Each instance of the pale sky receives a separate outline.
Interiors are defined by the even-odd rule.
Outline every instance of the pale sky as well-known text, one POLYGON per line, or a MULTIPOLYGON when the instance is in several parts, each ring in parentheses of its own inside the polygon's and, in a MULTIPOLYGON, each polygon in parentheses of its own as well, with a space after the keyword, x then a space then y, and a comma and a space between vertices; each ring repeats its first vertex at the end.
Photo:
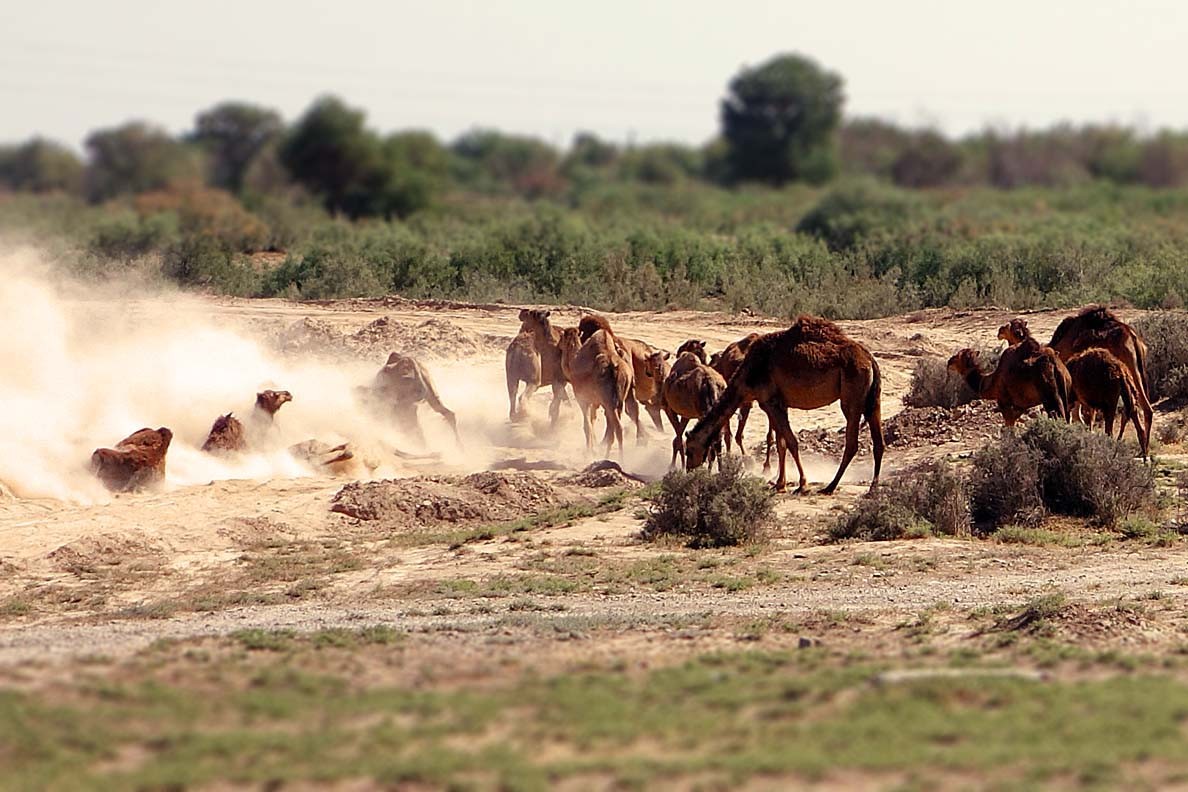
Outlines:
POLYGON ((174 133, 189 129, 196 112, 227 98, 249 100, 276 108, 291 121, 320 93, 332 92, 367 110, 370 125, 379 130, 428 128, 447 140, 474 126, 531 134, 563 146, 581 129, 616 140, 705 142, 717 131, 719 101, 730 78, 743 66, 756 65, 776 53, 794 51, 809 55, 845 79, 848 116, 878 116, 911 126, 930 125, 958 134, 985 127, 1045 126, 1058 121, 1123 123, 1147 130, 1188 126, 1188 1, 922 0, 719 1, 567 0, 431 0, 375 2, 356 0, 211 0, 183 3, 172 0, 5 0, 0 5, 0 142, 41 134, 79 147, 87 131, 136 118, 158 122, 174 133))

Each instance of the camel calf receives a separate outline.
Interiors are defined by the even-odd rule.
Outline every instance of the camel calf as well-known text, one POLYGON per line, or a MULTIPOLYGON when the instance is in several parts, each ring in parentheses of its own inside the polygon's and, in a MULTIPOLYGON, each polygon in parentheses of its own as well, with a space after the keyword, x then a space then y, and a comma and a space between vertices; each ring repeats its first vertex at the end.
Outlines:
POLYGON ((140 429, 118 443, 114 448, 99 448, 94 451, 91 458, 91 470, 110 491, 128 491, 159 483, 165 479, 165 459, 172 437, 172 431, 164 426, 155 430, 147 428, 140 429))
POLYGON ((286 390, 273 390, 269 389, 257 393, 254 407, 247 427, 231 413, 220 416, 214 422, 202 447, 203 452, 214 453, 232 453, 246 451, 253 441, 258 441, 263 434, 273 427, 276 412, 286 403, 292 401, 292 394, 286 390))
POLYGON ((1096 410, 1103 414, 1106 435, 1112 435, 1113 425, 1118 403, 1121 398, 1124 407, 1122 424, 1119 433, 1119 439, 1125 429, 1127 417, 1133 422, 1144 460, 1148 457, 1149 435, 1149 426, 1143 426, 1140 420, 1140 411, 1135 407, 1138 399, 1137 387, 1123 364, 1114 356, 1104 349, 1090 349, 1073 356, 1068 360, 1067 367, 1072 379, 1072 402, 1074 407, 1080 407, 1081 420, 1088 411, 1089 417, 1086 422, 1092 431, 1096 410))
POLYGON ((505 353, 505 371, 509 403, 509 420, 514 422, 526 417, 526 404, 541 384, 541 359, 534 347, 533 335, 522 330, 509 344, 505 353), (521 381, 525 386, 522 394, 516 397, 521 381))
MULTIPOLYGON (((686 460, 684 437, 685 428, 690 420, 704 417, 720 399, 726 388, 726 382, 720 374, 704 362, 704 342, 690 341, 682 345, 678 350, 679 355, 663 383, 661 401, 675 433, 670 466, 675 466, 678 455, 683 466, 686 460)), ((720 468, 721 434, 711 442, 708 458, 711 464, 717 457, 720 468)), ((653 354, 652 365, 658 365, 657 357, 664 353, 657 352, 653 354)), ((729 432, 726 436, 729 443, 729 432)))
POLYGON ((1042 404, 1049 417, 1070 420, 1069 406, 1072 384, 1068 370, 1053 350, 1039 346, 1033 341, 1026 341, 1008 348, 1003 354, 993 372, 982 369, 977 351, 971 348, 961 349, 950 358, 946 367, 964 379, 979 399, 996 401, 1008 427, 1013 426, 1021 415, 1029 409, 1042 404))

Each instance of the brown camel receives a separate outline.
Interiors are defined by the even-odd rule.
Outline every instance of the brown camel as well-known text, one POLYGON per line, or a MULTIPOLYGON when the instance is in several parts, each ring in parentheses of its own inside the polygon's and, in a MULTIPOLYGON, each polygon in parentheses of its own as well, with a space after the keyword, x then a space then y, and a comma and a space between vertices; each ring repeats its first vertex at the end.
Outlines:
POLYGON ((603 409, 608 424, 604 438, 608 457, 614 441, 618 441, 621 456, 623 452, 622 412, 631 395, 633 372, 630 361, 620 353, 612 335, 604 330, 597 330, 585 343, 581 342, 578 327, 563 330, 559 343, 562 365, 566 377, 573 387, 582 415, 587 448, 592 448, 592 425, 598 407, 603 409))
POLYGON ((228 453, 245 451, 266 432, 273 427, 275 414, 284 404, 293 400, 290 391, 268 389, 257 393, 254 407, 247 427, 231 413, 217 417, 201 449, 209 453, 228 453))
POLYGON ((541 384, 541 357, 535 348, 532 334, 522 330, 508 345, 505 355, 505 370, 509 403, 509 420, 514 422, 527 417, 526 407, 529 400, 541 384), (517 398, 517 394, 521 381, 525 386, 522 394, 517 398))
MULTIPOLYGON (((675 435, 672 445, 672 458, 669 466, 674 466, 679 455, 683 466, 686 460, 684 432, 689 420, 704 417, 723 395, 727 384, 719 373, 704 362, 704 342, 687 342, 681 346, 677 359, 663 383, 661 399, 675 435)), ((711 444, 709 459, 711 465, 716 457, 720 467, 721 439, 720 435, 711 444)), ((663 352, 654 352, 652 366, 662 362, 663 352)))
POLYGON ((155 430, 147 428, 140 429, 118 443, 114 448, 99 448, 94 451, 91 458, 91 469, 110 491, 129 491, 156 484, 164 480, 166 455, 172 438, 171 429, 162 427, 155 430))
POLYGON ((432 379, 423 364, 411 357, 392 351, 386 363, 377 374, 370 388, 370 393, 384 408, 389 409, 401 428, 411 428, 418 440, 424 445, 424 438, 417 415, 419 403, 426 402, 435 411, 442 416, 452 429, 457 443, 461 445, 455 414, 442 403, 432 379))
POLYGON ((1081 414, 1083 422, 1085 411, 1089 416, 1086 422, 1092 430, 1097 410, 1103 414, 1105 433, 1111 436, 1117 406, 1120 398, 1124 407, 1119 439, 1123 433, 1127 416, 1133 422, 1144 460, 1148 457, 1149 437, 1149 427, 1142 426, 1136 406, 1138 395, 1136 386, 1126 369, 1116 357, 1106 350, 1097 348, 1086 350, 1072 357, 1066 365, 1072 379, 1072 397, 1074 406, 1086 408, 1081 414))
POLYGON ((839 401, 846 420, 846 443, 840 466, 832 482, 821 493, 833 493, 858 448, 859 421, 865 416, 870 426, 874 459, 873 487, 878 483, 884 447, 881 419, 881 374, 876 360, 864 346, 848 338, 834 323, 817 317, 801 316, 785 331, 767 334, 754 341, 718 403, 691 429, 686 442, 687 466, 693 469, 704 462, 711 439, 726 426, 730 416, 746 402, 758 402, 776 432, 779 470, 774 486, 778 492, 786 489, 785 452, 790 449, 799 473, 799 492, 805 492, 807 483, 799 455, 797 439, 788 422, 787 408, 814 409, 839 401))
POLYGON ((1145 426, 1151 427, 1153 419, 1153 410, 1150 403, 1150 384, 1147 371, 1148 350, 1145 341, 1133 328, 1104 306, 1089 306, 1072 317, 1067 317, 1059 323, 1048 344, 1066 364, 1074 355, 1087 349, 1098 348, 1106 349, 1125 367, 1136 388, 1138 406, 1142 411, 1145 426))
POLYGON ((561 404, 568 401, 566 390, 567 380, 561 364, 561 352, 559 346, 561 330, 553 326, 550 320, 551 312, 543 309, 522 309, 519 314, 521 325, 520 333, 526 333, 532 336, 534 348, 540 358, 540 386, 548 385, 552 388, 553 396, 549 409, 550 425, 555 427, 558 419, 561 404))
POLYGON ((663 406, 660 401, 660 391, 663 380, 656 380, 648 376, 646 371, 649 357, 657 350, 649 344, 639 339, 628 339, 615 334, 606 318, 597 314, 584 314, 578 324, 579 334, 583 343, 595 332, 600 329, 610 332, 614 337, 620 353, 631 361, 633 370, 633 395, 635 404, 629 403, 626 408, 636 427, 638 443, 643 443, 643 436, 639 416, 638 406, 643 406, 651 418, 656 429, 663 431, 661 416, 663 406))
POLYGON ((981 369, 977 351, 970 348, 960 350, 950 358, 947 365, 948 369, 963 377, 977 398, 996 401, 1008 427, 1013 426, 1020 416, 1030 408, 1042 404, 1049 416, 1068 421, 1072 384, 1068 371, 1053 350, 1041 346, 1032 339, 1009 347, 1000 358, 995 370, 991 372, 981 369))
MULTIPOLYGON (((711 356, 709 363, 728 382, 741 365, 746 353, 755 340, 761 336, 757 333, 751 333, 743 338, 731 343, 722 351, 711 356)), ((738 424, 735 436, 735 440, 741 454, 744 448, 742 439, 753 403, 745 403, 738 410, 738 424)), ((765 473, 770 467, 770 455, 775 440, 774 429, 769 425, 766 441, 766 449, 764 465, 765 473)))

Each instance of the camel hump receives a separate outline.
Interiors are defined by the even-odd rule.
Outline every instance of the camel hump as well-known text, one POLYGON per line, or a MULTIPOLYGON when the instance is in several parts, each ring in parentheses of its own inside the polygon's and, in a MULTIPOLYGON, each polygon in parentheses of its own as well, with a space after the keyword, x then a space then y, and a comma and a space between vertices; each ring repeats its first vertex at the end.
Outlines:
POLYGON ((599 330, 603 330, 609 335, 614 335, 609 322, 605 317, 598 314, 585 314, 580 319, 578 325, 578 330, 579 336, 583 342, 587 340, 591 337, 599 330))
POLYGON ((838 342, 846 342, 850 340, 844 333, 838 325, 824 318, 810 315, 799 315, 790 328, 796 338, 805 341, 838 342))

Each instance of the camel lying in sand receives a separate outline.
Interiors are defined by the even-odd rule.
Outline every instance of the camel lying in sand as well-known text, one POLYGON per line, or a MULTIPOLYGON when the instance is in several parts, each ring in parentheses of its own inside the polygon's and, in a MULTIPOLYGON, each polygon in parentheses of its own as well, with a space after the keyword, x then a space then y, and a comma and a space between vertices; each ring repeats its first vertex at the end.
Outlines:
POLYGON ((509 344, 505 353, 505 371, 509 403, 509 420, 514 422, 525 418, 527 402, 541 385, 541 359, 535 348, 532 334, 522 330, 509 344), (521 382, 525 385, 523 393, 516 397, 521 382))
MULTIPOLYGON (((670 466, 674 466, 679 455, 682 465, 686 462, 684 432, 689 420, 704 417, 720 399, 726 388, 726 383, 722 375, 705 363, 704 341, 688 341, 678 349, 678 356, 663 384, 661 392, 661 401, 675 433, 670 466)), ((709 449, 709 460, 711 465, 716 457, 720 462, 721 448, 721 434, 709 449)), ((655 358, 664 354, 656 351, 653 355, 653 365, 657 364, 655 358)), ((729 433, 725 434, 729 445, 729 433)))
POLYGON ((94 451, 91 458, 91 470, 111 491, 129 491, 156 484, 164 480, 166 469, 166 455, 172 439, 172 431, 164 427, 156 429, 142 428, 118 443, 114 448, 99 448, 94 451))
POLYGON ((423 445, 424 439, 417 414, 419 404, 425 402, 449 424, 459 445, 461 445, 455 414, 442 403, 432 379, 423 364, 411 357, 392 351, 386 363, 377 374, 365 396, 377 403, 381 409, 390 411, 401 428, 410 429, 423 445))
POLYGON ((582 414, 587 449, 592 449, 592 426, 598 407, 602 408, 608 424, 604 438, 608 457, 615 440, 619 445, 620 456, 623 452, 623 434, 621 418, 624 408, 631 396, 633 373, 630 361, 619 352, 613 335, 605 330, 597 331, 583 344, 577 327, 562 330, 559 342, 560 358, 565 377, 571 383, 582 414))
POLYGON ((996 401, 1008 427, 1013 426, 1020 416, 1030 408, 1041 405, 1050 417, 1068 420, 1072 386, 1069 372, 1054 351, 1029 339, 1008 348, 1001 356, 994 372, 982 369, 977 351, 970 348, 961 349, 950 358, 946 367, 965 380, 977 398, 996 401))
POLYGON ((258 444, 260 439, 274 426, 275 414, 286 403, 292 401, 292 394, 288 391, 268 389, 257 393, 255 404, 246 426, 231 413, 220 416, 216 419, 202 447, 203 451, 210 453, 229 453, 246 451, 250 446, 258 444))
POLYGON ((551 426, 555 427, 559 417, 560 405, 568 400, 566 389, 567 379, 561 363, 561 351, 559 346, 561 330, 553 326, 550 320, 551 312, 543 309, 522 309, 519 314, 521 325, 520 332, 531 336, 533 340, 533 347, 540 359, 540 387, 550 386, 553 393, 549 411, 551 426))
POLYGON ((787 408, 812 410, 839 401, 846 420, 846 441, 843 456, 834 480, 821 491, 824 495, 833 493, 857 450, 860 420, 865 416, 870 428, 874 461, 873 489, 878 481, 885 444, 881 424, 881 374, 876 360, 864 346, 848 338, 834 323, 816 317, 800 316, 788 330, 767 334, 754 341, 717 404, 691 429, 686 440, 687 467, 696 468, 704 462, 714 437, 727 426, 729 417, 746 402, 758 402, 776 433, 779 470, 774 486, 780 493, 786 489, 785 451, 790 450, 799 472, 799 492, 805 492, 807 481, 799 455, 797 439, 788 422, 787 408))
MULTIPOLYGON (((1066 365, 1074 355, 1089 349, 1099 348, 1110 352, 1125 369, 1135 388, 1136 404, 1142 411, 1148 434, 1153 420, 1153 410, 1149 401, 1150 387, 1146 364, 1148 350, 1144 340, 1133 328, 1104 306, 1089 306, 1072 317, 1067 317, 1059 323, 1048 345, 1066 365)), ((1015 319, 999 329, 999 336, 1014 344, 1030 335, 1025 320, 1015 319)))
POLYGON ((637 433, 637 442, 644 443, 637 405, 643 406, 651 418, 656 429, 662 431, 661 413, 663 406, 660 400, 660 392, 663 379, 656 380, 648 376, 648 359, 658 350, 642 340, 625 338, 615 334, 606 318, 597 314, 586 314, 581 317, 578 324, 579 334, 583 343, 600 328, 609 332, 614 336, 620 353, 631 362, 633 370, 633 392, 634 404, 627 404, 628 414, 634 422, 637 433))

